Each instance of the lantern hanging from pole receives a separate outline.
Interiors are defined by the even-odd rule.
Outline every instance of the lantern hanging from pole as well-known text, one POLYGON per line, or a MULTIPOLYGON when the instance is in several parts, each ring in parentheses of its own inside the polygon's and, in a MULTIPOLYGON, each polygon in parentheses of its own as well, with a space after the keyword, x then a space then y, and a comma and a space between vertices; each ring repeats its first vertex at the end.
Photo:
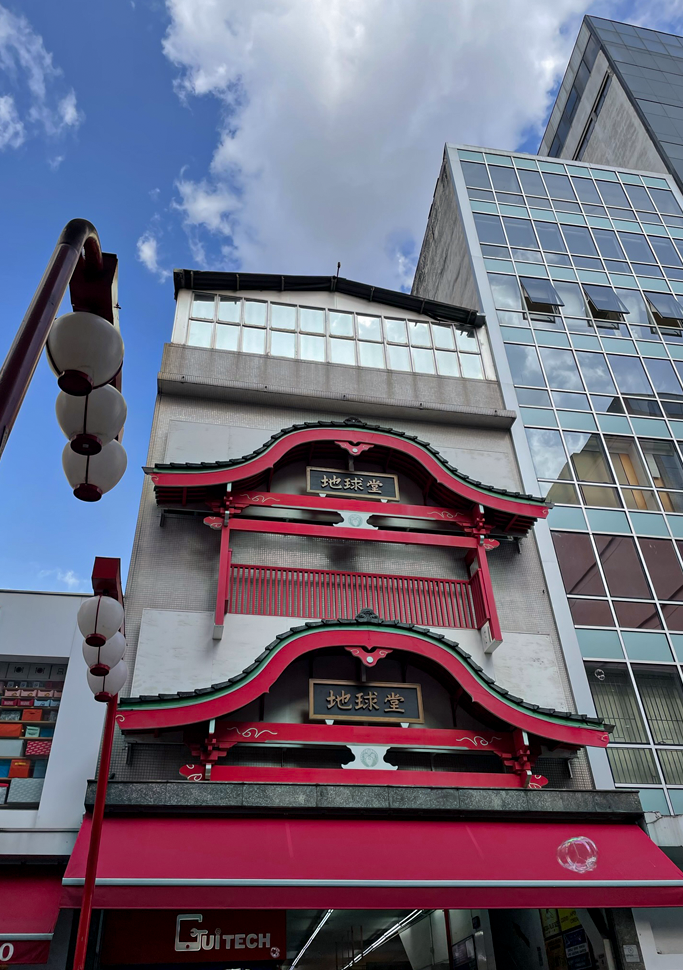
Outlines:
POLYGON ((56 402, 56 416, 61 429, 69 440, 71 449, 78 454, 88 456, 100 453, 103 447, 116 437, 125 423, 127 411, 126 402, 118 390, 109 384, 92 391, 88 396, 76 397, 62 391, 58 396, 56 402))
POLYGON ((92 674, 99 677, 106 676, 123 658, 126 646, 126 640, 121 632, 117 632, 101 646, 91 646, 84 640, 82 647, 83 656, 92 674))
POLYGON ((87 644, 92 647, 101 647, 119 631, 124 619, 124 608, 117 600, 107 596, 100 595, 89 598, 82 603, 77 614, 77 621, 79 629, 87 644))
POLYGON ((87 677, 88 685, 98 701, 107 701, 111 700, 116 696, 126 683, 128 676, 128 667, 122 659, 103 677, 97 676, 90 670, 87 673, 87 677))
POLYGON ((47 354, 50 365, 57 375, 60 388, 68 394, 82 396, 89 394, 93 389, 108 384, 118 372, 122 365, 124 351, 123 342, 119 332, 111 323, 96 314, 83 311, 77 311, 60 316, 53 324, 47 343, 47 354))
POLYGON ((114 487, 121 479, 126 469, 127 459, 125 450, 118 441, 113 440, 102 447, 100 453, 90 456, 77 454, 72 448, 70 442, 65 446, 62 456, 63 469, 76 497, 84 501, 91 502, 99 501, 102 495, 114 487))

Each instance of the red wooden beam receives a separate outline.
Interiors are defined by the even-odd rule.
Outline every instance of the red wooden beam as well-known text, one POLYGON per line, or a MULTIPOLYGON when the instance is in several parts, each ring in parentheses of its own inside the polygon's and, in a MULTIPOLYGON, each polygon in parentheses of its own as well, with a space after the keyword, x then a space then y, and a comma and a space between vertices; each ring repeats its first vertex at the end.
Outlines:
MULTIPOLYGON (((543 775, 532 775, 528 786, 518 774, 503 774, 478 772, 411 771, 362 769, 312 769, 226 766, 216 765, 211 768, 210 781, 298 784, 364 785, 415 786, 466 788, 514 789, 527 787, 539 790, 549 782, 543 775)), ((197 774, 200 769, 193 765, 191 774, 197 774)))
POLYGON ((363 529, 341 526, 326 526, 318 524, 294 522, 282 522, 271 519, 245 519, 237 518, 230 524, 233 531, 258 532, 265 532, 270 534, 297 535, 343 539, 365 540, 389 542, 412 545, 448 546, 469 549, 475 549, 478 545, 478 539, 467 536, 412 532, 399 532, 377 529, 363 529))

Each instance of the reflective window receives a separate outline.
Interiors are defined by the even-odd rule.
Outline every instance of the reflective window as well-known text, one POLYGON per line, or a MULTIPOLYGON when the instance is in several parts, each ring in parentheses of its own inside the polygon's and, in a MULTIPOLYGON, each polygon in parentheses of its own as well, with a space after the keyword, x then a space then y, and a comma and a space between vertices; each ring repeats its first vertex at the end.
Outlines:
MULTIPOLYGON (((271 326, 276 329, 294 331, 296 328, 296 307, 287 305, 271 304, 271 326)), ((353 318, 352 314, 337 314, 337 316, 348 317, 351 321, 351 336, 353 333, 352 326, 353 322, 353 318)))
POLYGON ((645 599, 652 599, 651 594, 636 549, 634 541, 630 537, 622 536, 596 535, 595 542, 611 596, 645 599))
POLYGON ((565 589, 568 594, 595 596, 605 596, 605 590, 589 536, 581 533, 561 532, 551 532, 565 589))
POLYGON ((557 224, 554 223, 535 221, 534 226, 539 237, 542 248, 547 251, 555 250, 561 252, 565 252, 566 248, 565 244, 557 224))
MULTIPOLYGON (((239 323, 241 310, 241 300, 225 297, 219 297, 218 319, 220 322, 239 323)), ((286 309, 295 311, 295 308, 291 308, 287 307, 286 309)), ((194 315, 194 304, 192 314, 194 315)))
POLYGON ((609 372, 605 358, 602 354, 587 352, 577 352, 577 357, 583 378, 589 391, 599 393, 616 394, 616 389, 609 372))
POLYGON ((517 173, 521 181, 524 191, 529 195, 545 196, 547 194, 545 186, 539 173, 535 171, 531 171, 522 169, 517 173))
POLYGON ((571 351, 542 347, 540 351, 542 361, 551 387, 569 390, 584 390, 573 355, 571 351))
POLYGON ((678 672, 654 667, 650 668, 634 665, 633 672, 653 739, 656 744, 683 744, 683 690, 678 672))
POLYGON ((513 379, 516 384, 522 384, 545 387, 545 381, 541 369, 536 348, 529 346, 508 344, 506 348, 508 360, 513 379))
POLYGON ((194 317, 203 318, 213 320, 214 315, 215 297, 212 295, 208 295, 195 293, 193 296, 191 314, 194 317))
POLYGON ((621 185, 616 182, 606 181, 599 181, 600 192, 605 203, 609 206, 614 206, 630 208, 630 203, 621 185))
POLYGON ((244 300, 244 323, 250 326, 266 327, 267 315, 268 304, 264 302, 258 301, 244 300))
POLYGON ((577 194, 580 200, 585 203, 596 204, 601 204, 602 200, 598 193, 594 182, 588 178, 580 178, 574 177, 572 181, 577 194))
POLYGON ((604 600, 582 599, 570 599, 569 603, 573 621, 576 626, 605 627, 615 627, 615 622, 608 601, 604 600))
MULTIPOLYGON (((337 311, 330 311, 330 334, 336 336, 354 337, 353 317, 352 313, 337 311)), ((386 321, 387 325, 391 322, 393 325, 394 321, 386 321)))
POLYGON ((570 253, 578 255, 584 254, 587 255, 597 256, 598 254, 588 229, 580 226, 563 225, 562 231, 566 240, 570 253))
MULTIPOLYGON (((570 455, 577 479, 584 482, 594 482, 611 483, 613 480, 600 439, 599 435, 574 432, 565 432, 565 443, 570 455)), ((612 504, 609 499, 600 502, 596 493, 594 497, 595 501, 588 504, 608 505, 612 504)))
POLYGON ((570 479, 571 476, 560 434, 556 431, 542 429, 526 428, 526 435, 528 440, 537 477, 542 478, 549 478, 570 479))
POLYGON ((657 596, 661 599, 683 601, 683 572, 672 542, 666 539, 645 538, 641 537, 638 541, 645 560, 646 566, 657 596))
POLYGON ((549 191, 551 198, 570 200, 575 200, 576 197, 572 188, 569 178, 565 175, 557 174, 544 173, 544 179, 549 191))
POLYGON ((654 255, 644 235, 624 232, 618 232, 619 238, 629 258, 633 262, 642 262, 646 263, 655 262, 654 255))
POLYGON ((485 243, 507 245, 500 218, 496 215, 481 213, 474 213, 474 220, 477 228, 477 232, 480 242, 485 243))
POLYGON ((647 785, 661 783, 652 750, 643 748, 624 748, 614 747, 607 750, 609 760, 615 783, 620 784, 642 784, 647 785))
POLYGON ((532 228, 531 222, 525 219, 511 218, 504 217, 503 221, 510 245, 514 247, 520 247, 537 248, 538 244, 532 228))
POLYGON ((635 357, 608 355, 609 362, 619 389, 624 394, 644 394, 649 395, 653 393, 641 361, 635 357))
POLYGON ((605 442, 619 483, 623 485, 650 487, 651 483, 634 438, 618 436, 605 436, 605 442))
POLYGON ((655 208, 645 188, 641 186, 631 185, 626 185, 625 190, 633 207, 640 210, 651 211, 655 208))
POLYGON ((670 239, 659 236, 651 236, 650 243, 661 263, 665 265, 680 266, 682 261, 677 251, 670 239))
POLYGON ((585 317, 589 315, 581 288, 577 283, 553 281, 554 286, 563 301, 563 311, 566 316, 578 316, 585 317))
POLYGON ((656 487, 663 488, 683 489, 683 466, 676 450, 672 442, 653 439, 639 439, 639 443, 644 455, 647 465, 656 487))
POLYGON ((491 185, 485 165, 466 161, 462 161, 461 165, 465 179, 467 185, 487 189, 491 189, 491 185))
POLYGON ((515 277, 501 274, 489 274, 489 280, 496 307, 502 309, 522 309, 521 293, 515 277))
POLYGON ((648 739, 629 674, 625 665, 593 663, 586 663, 586 671, 589 684, 598 715, 608 723, 614 724, 614 730, 610 737, 611 742, 632 743, 647 743, 648 739))
POLYGON ((495 165, 491 165, 489 169, 494 188, 498 191, 521 192, 520 186, 514 169, 495 165))
MULTIPOLYGON (((325 310, 310 308, 300 307, 299 314, 300 327, 302 331, 321 334, 325 332, 324 324, 325 322, 325 310)), ((364 319, 359 316, 358 320, 364 319)))
POLYGON ((596 242, 601 255, 606 258, 621 259, 625 258, 615 232, 611 230, 599 229, 594 229, 593 231, 596 242))
POLYGON ((646 358, 645 363, 650 379, 655 389, 658 393, 673 397, 679 398, 683 397, 682 389, 672 365, 668 360, 657 358, 646 358))
POLYGON ((681 209, 672 192, 667 189, 650 188, 649 190, 652 197, 659 212, 677 214, 681 214, 681 209))
POLYGON ((630 324, 649 325, 650 323, 644 299, 640 292, 632 289, 617 289, 616 292, 619 298, 625 305, 628 309, 629 313, 628 320, 630 324))

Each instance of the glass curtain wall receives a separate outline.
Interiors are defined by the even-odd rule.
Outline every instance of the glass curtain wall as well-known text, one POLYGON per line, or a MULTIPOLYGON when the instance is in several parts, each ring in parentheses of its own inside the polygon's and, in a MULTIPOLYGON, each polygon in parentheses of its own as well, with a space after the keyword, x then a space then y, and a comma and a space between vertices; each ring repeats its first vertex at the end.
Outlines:
POLYGON ((494 152, 457 150, 469 202, 540 489, 555 505, 549 518, 560 567, 598 712, 615 726, 609 757, 616 785, 639 786, 646 810, 683 814, 683 357, 683 207, 678 193, 665 178, 494 152))

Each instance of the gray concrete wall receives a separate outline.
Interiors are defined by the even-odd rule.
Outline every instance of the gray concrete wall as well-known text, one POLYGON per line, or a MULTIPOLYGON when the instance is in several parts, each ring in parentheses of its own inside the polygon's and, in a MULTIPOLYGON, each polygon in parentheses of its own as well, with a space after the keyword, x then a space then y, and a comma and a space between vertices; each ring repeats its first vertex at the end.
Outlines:
POLYGON ((453 185, 450 165, 445 157, 436 186, 411 293, 454 304, 482 308, 475 280, 474 271, 453 185))

